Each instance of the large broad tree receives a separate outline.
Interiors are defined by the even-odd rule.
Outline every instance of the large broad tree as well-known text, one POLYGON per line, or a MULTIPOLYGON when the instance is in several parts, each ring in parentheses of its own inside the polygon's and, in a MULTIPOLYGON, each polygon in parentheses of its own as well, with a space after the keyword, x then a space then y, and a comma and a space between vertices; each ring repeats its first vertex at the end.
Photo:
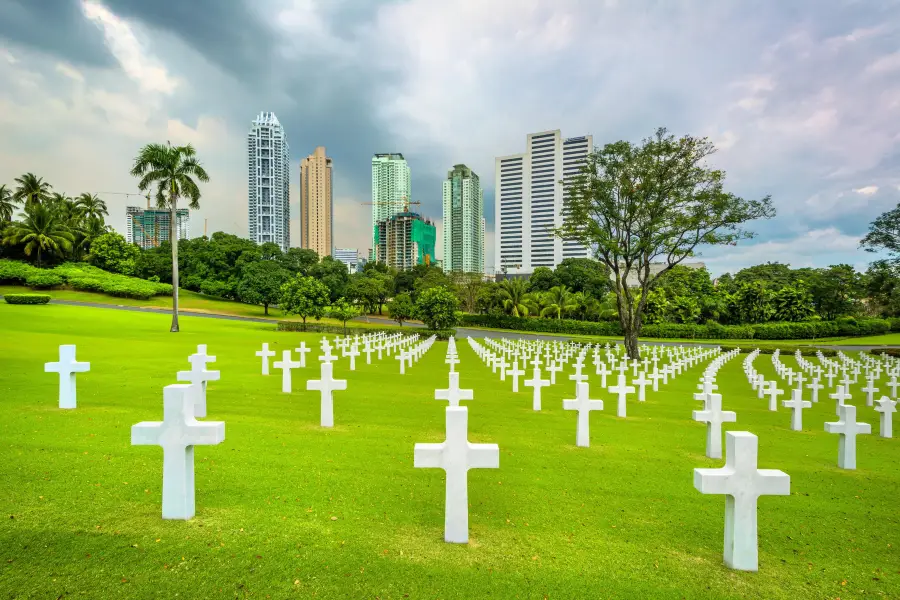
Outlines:
POLYGON ((170 332, 179 332, 178 315, 178 255, 177 216, 178 200, 186 199, 190 209, 198 210, 201 193, 196 181, 205 182, 209 181, 208 175, 197 159, 195 150, 191 145, 181 146, 174 146, 167 144, 150 144, 143 147, 135 159, 131 174, 141 178, 138 187, 145 192, 155 185, 157 207, 170 210, 170 237, 172 254, 173 316, 170 332))
POLYGON ((278 261, 269 259, 253 262, 248 264, 243 268, 240 282, 237 289, 242 302, 253 304, 262 304, 264 308, 264 314, 268 315, 269 305, 279 301, 284 283, 289 280, 290 274, 281 265, 278 261))
POLYGON ((895 208, 880 215, 870 224, 868 233, 860 242, 860 247, 869 252, 885 252, 889 254, 891 259, 895 261, 900 261, 900 204, 895 208))
POLYGON ((555 233, 564 239, 575 240, 595 250, 597 258, 612 272, 620 322, 628 355, 633 359, 639 356, 638 341, 649 292, 656 278, 695 254, 700 245, 731 245, 754 235, 742 226, 753 219, 773 217, 775 211, 768 196, 758 200, 746 200, 724 190, 725 172, 709 168, 705 161, 716 149, 707 139, 688 136, 676 138, 660 127, 653 136, 638 144, 622 141, 610 144, 590 154, 579 175, 565 182, 564 221, 555 233))
POLYGON ((282 285, 279 306, 284 314, 295 314, 301 316, 305 330, 307 318, 321 319, 325 314, 326 308, 330 301, 330 293, 328 287, 320 281, 310 276, 296 276, 282 285))

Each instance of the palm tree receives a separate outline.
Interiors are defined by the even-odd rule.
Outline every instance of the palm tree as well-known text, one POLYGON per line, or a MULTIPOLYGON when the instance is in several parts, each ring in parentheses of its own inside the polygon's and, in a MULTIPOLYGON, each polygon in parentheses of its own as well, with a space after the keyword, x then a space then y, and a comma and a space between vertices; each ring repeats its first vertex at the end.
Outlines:
POLYGON ((192 145, 174 146, 167 144, 150 144, 143 147, 135 159, 131 174, 136 177, 140 177, 139 190, 146 191, 156 183, 156 199, 158 207, 170 209, 170 240, 172 252, 173 317, 171 331, 178 332, 178 250, 177 227, 177 203, 181 197, 189 200, 188 206, 192 209, 199 209, 200 190, 194 178, 202 182, 210 181, 208 175, 196 158, 196 153, 192 145))
POLYGON ((39 203, 50 199, 50 192, 53 186, 31 173, 27 173, 14 180, 18 185, 14 193, 14 200, 27 204, 39 203))
POLYGON ((525 282, 520 279, 505 279, 500 284, 500 293, 504 310, 509 314, 515 317, 527 317, 529 313, 527 293, 527 288, 525 282))
POLYGON ((551 287, 545 294, 547 306, 540 311, 541 316, 551 315, 560 320, 563 314, 577 309, 578 305, 568 287, 564 285, 551 287))
POLYGON ((102 222, 108 214, 107 204, 95 194, 83 193, 78 196, 75 202, 76 205, 84 216, 91 220, 98 219, 102 222))
POLYGON ((4 233, 3 244, 12 245, 24 244, 24 253, 29 257, 36 249, 38 267, 42 265, 42 255, 45 251, 59 254, 71 250, 74 236, 60 220, 58 216, 50 207, 37 203, 33 203, 25 207, 24 219, 9 226, 4 233))
POLYGON ((0 185, 0 226, 11 222, 13 216, 20 202, 15 198, 11 190, 5 185, 0 185))

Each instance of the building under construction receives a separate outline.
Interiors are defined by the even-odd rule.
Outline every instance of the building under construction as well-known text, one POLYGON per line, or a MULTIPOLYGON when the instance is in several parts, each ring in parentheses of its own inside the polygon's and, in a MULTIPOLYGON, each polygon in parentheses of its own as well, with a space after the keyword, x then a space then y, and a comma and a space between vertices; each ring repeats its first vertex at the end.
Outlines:
POLYGON ((435 256, 436 229, 433 223, 418 214, 407 210, 389 218, 377 221, 373 233, 375 244, 375 257, 378 262, 382 262, 398 270, 408 270, 420 264, 433 264, 435 256))
MULTIPOLYGON (((164 209, 133 207, 126 207, 126 238, 127 242, 136 244, 143 249, 148 249, 157 247, 162 243, 170 240, 171 211, 164 209)), ((176 211, 176 219, 177 239, 187 239, 189 235, 189 211, 186 207, 176 211)))

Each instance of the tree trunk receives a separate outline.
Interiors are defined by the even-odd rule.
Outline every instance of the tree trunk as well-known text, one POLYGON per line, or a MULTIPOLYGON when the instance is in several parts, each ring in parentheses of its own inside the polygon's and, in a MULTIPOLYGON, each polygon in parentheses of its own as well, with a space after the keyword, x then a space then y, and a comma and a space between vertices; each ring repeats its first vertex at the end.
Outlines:
POLYGON ((178 311, 179 277, 178 252, 177 225, 176 220, 177 214, 176 199, 172 197, 171 202, 170 231, 170 241, 172 249, 172 274, 173 296, 173 311, 172 322, 170 332, 179 332, 178 311))
POLYGON ((264 315, 268 316, 268 303, 264 303, 264 315))
POLYGON ((628 357, 633 360, 638 360, 640 357, 638 343, 638 334, 636 329, 630 323, 624 331, 624 343, 628 357))

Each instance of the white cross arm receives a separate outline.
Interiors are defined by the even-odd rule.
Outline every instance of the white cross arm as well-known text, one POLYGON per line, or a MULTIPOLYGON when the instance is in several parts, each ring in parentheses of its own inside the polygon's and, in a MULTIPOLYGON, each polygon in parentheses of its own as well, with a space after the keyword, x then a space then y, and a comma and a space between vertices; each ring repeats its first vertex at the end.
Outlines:
POLYGON ((499 448, 498 444, 476 444, 468 443, 468 468, 499 468, 499 448))
POLYGON ((445 443, 416 443, 414 449, 414 468, 444 468, 443 459, 445 443))
POLYGON ((132 426, 132 445, 161 445, 165 443, 174 442, 178 445, 188 446, 197 445, 216 445, 224 441, 225 435, 225 422, 194 421, 191 425, 189 431, 171 432, 167 435, 175 434, 179 439, 172 440, 168 439, 163 440, 163 422, 141 422, 132 426))

